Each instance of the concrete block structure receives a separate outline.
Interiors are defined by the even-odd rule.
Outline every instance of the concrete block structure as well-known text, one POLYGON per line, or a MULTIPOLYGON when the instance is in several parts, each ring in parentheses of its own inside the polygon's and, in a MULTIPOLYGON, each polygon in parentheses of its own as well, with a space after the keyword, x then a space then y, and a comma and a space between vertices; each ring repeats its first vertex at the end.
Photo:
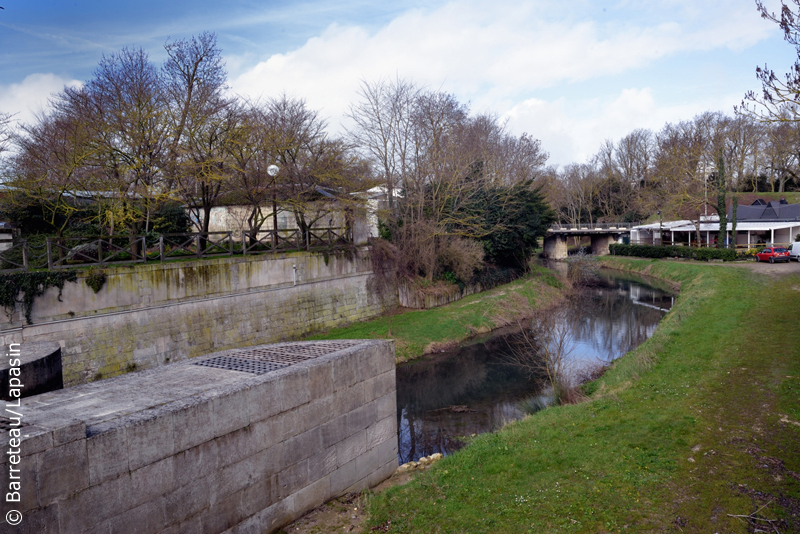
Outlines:
POLYGON ((22 417, 1 419, 4 433, 21 435, 12 452, 0 457, 0 479, 5 493, 13 480, 19 481, 17 500, 0 504, 0 532, 41 534, 258 533, 274 531, 331 498, 372 486, 389 477, 397 466, 397 451, 394 346, 388 341, 346 340, 276 344, 232 350, 24 399, 13 410, 22 417), (7 523, 8 511, 18 511, 22 518, 18 526, 7 523))

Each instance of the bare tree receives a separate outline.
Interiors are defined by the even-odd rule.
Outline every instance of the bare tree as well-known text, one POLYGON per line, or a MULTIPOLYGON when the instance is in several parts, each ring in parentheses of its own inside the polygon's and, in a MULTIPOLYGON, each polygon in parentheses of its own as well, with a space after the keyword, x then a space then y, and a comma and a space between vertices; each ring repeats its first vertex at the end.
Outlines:
POLYGON ((646 129, 636 129, 621 139, 617 145, 614 160, 623 181, 635 188, 643 187, 649 180, 652 173, 655 148, 655 140, 651 131, 646 129))
POLYGON ((351 141, 368 154, 371 161, 379 171, 379 175, 387 191, 387 201, 390 211, 394 209, 396 189, 403 184, 411 171, 413 112, 420 89, 410 82, 397 78, 395 80, 381 79, 373 83, 362 81, 358 94, 360 101, 351 106, 347 116, 355 122, 355 127, 348 131, 351 141))
POLYGON ((766 156, 765 152, 767 143, 767 126, 748 116, 738 115, 728 121, 725 136, 725 151, 727 175, 729 185, 729 189, 736 191, 744 188, 749 177, 757 176, 764 165, 766 156))
POLYGON ((784 40, 794 47, 798 57, 794 64, 782 78, 771 69, 766 66, 756 68, 756 76, 763 86, 760 94, 753 91, 747 92, 740 106, 735 107, 737 113, 750 116, 766 122, 800 121, 800 113, 798 113, 798 104, 800 104, 800 0, 781 1, 781 7, 780 14, 769 11, 762 1, 756 0, 756 6, 762 18, 776 23, 784 33, 784 40))
POLYGON ((202 123, 204 118, 213 115, 224 101, 222 95, 227 86, 227 75, 217 43, 215 33, 203 32, 197 37, 169 42, 164 45, 168 58, 163 67, 165 90, 169 100, 170 133, 171 137, 170 150, 173 157, 177 159, 179 147, 187 129, 202 123))
POLYGON ((199 231, 205 233, 209 232, 212 209, 217 205, 220 198, 229 188, 235 172, 234 161, 231 155, 232 148, 246 133, 242 131, 242 115, 233 101, 218 101, 208 104, 214 107, 214 113, 207 112, 202 114, 202 120, 187 126, 180 149, 180 158, 175 169, 179 195, 194 214, 193 222, 199 231))
POLYGON ((658 185, 660 198, 659 205, 663 207, 662 212, 667 216, 688 218, 694 221, 698 227, 697 240, 700 241, 699 228, 700 216, 704 214, 707 206, 707 179, 713 169, 705 159, 707 141, 704 129, 699 126, 696 121, 684 121, 677 124, 667 124, 658 135, 658 152, 655 173, 655 179, 658 185))
POLYGON ((91 195, 98 185, 89 165, 96 157, 89 139, 92 133, 85 123, 72 117, 55 112, 41 116, 32 124, 22 125, 16 140, 17 149, 10 163, 11 170, 8 184, 11 192, 3 199, 6 209, 21 208, 33 205, 41 209, 42 218, 60 238, 78 210, 77 199, 91 195))
POLYGON ((594 183, 597 179, 597 173, 593 164, 568 164, 558 176, 558 185, 556 189, 561 192, 557 200, 556 208, 568 222, 575 224, 582 222, 593 222, 593 213, 595 206, 595 187, 594 183))
POLYGON ((274 229, 277 230, 277 217, 279 209, 277 201, 276 177, 270 171, 276 160, 276 155, 270 151, 270 133, 263 108, 252 104, 242 109, 242 121, 235 137, 229 145, 229 150, 235 170, 230 187, 245 201, 248 207, 243 222, 251 243, 255 242, 262 227, 271 216, 273 220, 274 229), (272 199, 272 209, 268 211, 267 206, 272 199))
POLYGON ((362 201, 349 193, 364 188, 371 175, 365 162, 352 149, 350 145, 342 140, 329 138, 325 130, 327 125, 318 112, 309 108, 304 100, 283 96, 271 99, 266 103, 263 116, 265 132, 264 148, 269 154, 273 154, 280 169, 275 183, 276 195, 293 214, 298 227, 304 235, 317 221, 331 218, 331 200, 335 198, 339 209, 345 212, 346 222, 350 221, 352 212, 362 201))
POLYGON ((166 113, 166 101, 160 74, 142 49, 125 48, 118 53, 103 57, 92 79, 82 88, 64 88, 54 102, 55 110, 85 125, 92 131, 88 141, 95 158, 90 164, 95 173, 102 176, 103 189, 96 191, 100 198, 113 200, 111 209, 115 216, 115 224, 128 227, 135 233, 142 227, 142 218, 146 229, 153 206, 169 194, 164 183, 163 164, 166 153, 168 123, 166 113), (145 213, 139 211, 143 205, 145 213))
POLYGON ((776 191, 776 182, 778 192, 785 192, 787 183, 797 182, 800 171, 800 124, 787 121, 768 125, 767 129, 765 155, 764 170, 768 177, 772 192, 776 191))
POLYGON ((6 151, 11 140, 12 136, 12 125, 13 115, 8 113, 0 112, 0 156, 6 151))
POLYGON ((505 356, 506 362, 525 371, 531 376, 544 376, 552 388, 554 397, 559 404, 575 403, 584 398, 579 389, 571 358, 575 348, 573 334, 575 326, 571 320, 571 315, 566 304, 553 309, 536 312, 528 324, 522 325, 518 335, 509 345, 509 350, 505 356))
POLYGON ((240 115, 235 101, 222 96, 226 88, 227 76, 215 33, 203 32, 199 36, 168 42, 164 45, 168 58, 162 69, 168 124, 169 143, 165 161, 165 170, 170 180, 177 183, 181 198, 196 212, 193 221, 199 231, 208 233, 211 211, 225 190, 225 184, 233 172, 227 158, 232 139, 240 135, 240 115))

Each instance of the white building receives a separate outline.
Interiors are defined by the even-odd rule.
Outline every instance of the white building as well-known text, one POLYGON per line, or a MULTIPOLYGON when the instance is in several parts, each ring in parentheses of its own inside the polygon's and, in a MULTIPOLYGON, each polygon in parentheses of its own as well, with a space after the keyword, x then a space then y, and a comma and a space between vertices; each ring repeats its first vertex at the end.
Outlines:
MULTIPOLYGON (((761 246, 766 244, 787 245, 795 241, 800 233, 800 204, 788 204, 785 200, 768 202, 760 200, 749 206, 738 206, 735 242, 732 236, 733 226, 731 219, 732 215, 729 209, 726 237, 726 243, 734 242, 737 248, 748 248, 761 246)), ((719 230, 719 216, 700 217, 700 222, 687 220, 675 221, 666 221, 633 227, 631 231, 631 243, 636 244, 704 246, 716 246, 716 241, 719 230), (700 242, 696 239, 699 225, 700 242)))

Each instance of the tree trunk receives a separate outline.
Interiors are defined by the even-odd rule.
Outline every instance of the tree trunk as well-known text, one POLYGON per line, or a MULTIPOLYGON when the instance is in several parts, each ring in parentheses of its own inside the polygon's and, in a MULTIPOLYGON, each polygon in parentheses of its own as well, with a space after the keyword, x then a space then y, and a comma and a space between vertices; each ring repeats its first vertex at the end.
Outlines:
POLYGON ((732 200, 732 245, 734 250, 736 249, 737 239, 736 240, 737 222, 737 217, 738 199, 735 195, 732 200))
POLYGON ((725 240, 727 232, 726 194, 725 181, 725 171, 724 162, 721 152, 718 157, 717 182, 717 209, 719 217, 719 228, 716 248, 721 248, 725 246, 725 240))

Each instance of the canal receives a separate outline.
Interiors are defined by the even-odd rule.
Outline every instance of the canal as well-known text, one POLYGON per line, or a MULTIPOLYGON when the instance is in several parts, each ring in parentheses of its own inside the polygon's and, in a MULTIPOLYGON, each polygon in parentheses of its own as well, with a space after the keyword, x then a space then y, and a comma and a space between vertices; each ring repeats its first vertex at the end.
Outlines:
MULTIPOLYGON (((532 400, 548 401, 549 383, 542 375, 514 363, 530 347, 520 328, 496 331, 488 338, 436 356, 410 362, 397 367, 397 390, 399 463, 405 463, 437 452, 447 454, 464 446, 464 438, 498 429, 504 424, 524 417, 532 400)), ((570 373, 577 379, 591 374, 636 347, 652 335, 659 321, 671 308, 674 298, 668 289, 654 280, 615 271, 603 270, 575 297, 551 314, 556 327, 566 333, 562 351, 570 373)), ((535 330, 538 325, 524 324, 520 327, 527 332, 535 330)))

